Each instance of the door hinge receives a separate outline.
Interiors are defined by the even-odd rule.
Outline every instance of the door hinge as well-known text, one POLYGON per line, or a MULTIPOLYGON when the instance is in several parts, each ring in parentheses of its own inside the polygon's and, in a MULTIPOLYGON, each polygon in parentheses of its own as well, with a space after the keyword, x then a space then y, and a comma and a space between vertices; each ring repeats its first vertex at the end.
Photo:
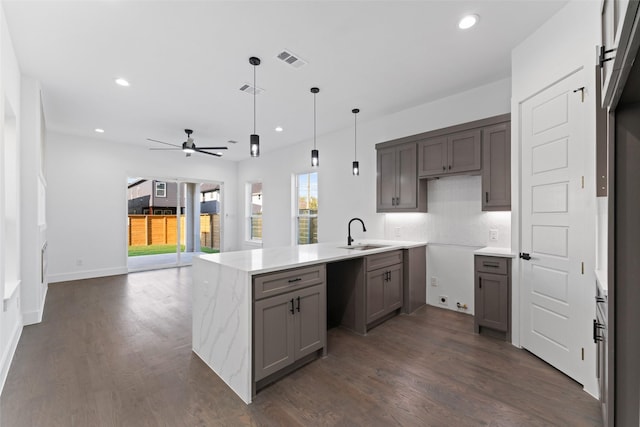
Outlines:
POLYGON ((584 274, 584 262, 581 262, 581 272, 583 276, 584 274))
POLYGON ((585 87, 584 86, 574 90, 573 92, 575 93, 579 91, 581 92, 581 101, 583 104, 584 100, 585 87))
POLYGON ((585 187, 585 183, 584 176, 582 176, 581 179, 581 188, 584 189, 585 187))
POLYGON ((584 352, 584 348, 582 348, 581 351, 581 357, 584 362, 585 359, 584 352))

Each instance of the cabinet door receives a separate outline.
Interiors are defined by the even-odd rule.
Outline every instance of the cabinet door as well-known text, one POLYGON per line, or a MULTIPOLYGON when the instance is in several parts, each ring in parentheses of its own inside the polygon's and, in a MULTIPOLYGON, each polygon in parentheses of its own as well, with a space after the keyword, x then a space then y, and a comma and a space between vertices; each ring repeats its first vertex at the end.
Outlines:
POLYGON ((392 311, 402 307, 403 303, 403 264, 397 264, 386 269, 389 272, 387 280, 383 282, 384 284, 384 302, 385 314, 392 312, 392 311))
POLYGON ((447 136, 442 136, 424 140, 418 143, 419 156, 418 165, 418 173, 419 177, 439 176, 446 172, 447 166, 447 136))
POLYGON ((509 123, 504 123, 483 129, 482 147, 483 155, 482 182, 482 211, 503 210, 511 210, 511 174, 510 127, 509 123))
POLYGON ((477 129, 458 133, 448 136, 447 173, 453 173, 478 170, 481 170, 481 130, 477 129))
POLYGON ((416 147, 415 142, 397 147, 396 156, 397 173, 396 180, 397 192, 396 209, 413 209, 417 208, 417 170, 416 147))
POLYGON ((295 349, 295 358, 296 360, 313 352, 324 347, 326 342, 326 312, 327 308, 326 303, 326 291, 324 285, 316 285, 296 292, 294 301, 295 305, 295 337, 294 341, 295 349))
POLYGON ((385 314, 385 307, 384 292, 386 275, 387 269, 379 269, 367 273, 366 280, 366 323, 369 323, 381 317, 385 314))
POLYGON ((475 307, 475 311, 476 321, 478 325, 488 327, 500 331, 508 331, 508 276, 485 273, 477 273, 477 283, 475 307))
POLYGON ((254 307, 254 380, 257 381, 293 363, 295 359, 294 350, 294 315, 291 311, 293 307, 294 300, 293 293, 288 293, 256 301, 254 307))
POLYGON ((377 152, 377 211, 389 211, 395 209, 396 185, 396 150, 394 146, 389 148, 379 149, 377 152))

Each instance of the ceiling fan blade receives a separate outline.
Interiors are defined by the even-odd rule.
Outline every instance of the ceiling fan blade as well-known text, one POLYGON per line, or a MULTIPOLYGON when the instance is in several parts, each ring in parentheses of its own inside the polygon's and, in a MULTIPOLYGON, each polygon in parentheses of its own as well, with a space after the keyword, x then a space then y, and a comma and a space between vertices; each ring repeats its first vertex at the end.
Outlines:
POLYGON ((229 148, 227 147, 199 147, 198 145, 197 149, 200 150, 225 150, 229 148))
POLYGON ((181 149, 182 147, 178 145, 174 144, 168 143, 161 141, 149 138, 146 139, 149 141, 150 141, 167 145, 179 148, 181 149))
POLYGON ((202 149, 198 148, 194 151, 201 153, 210 155, 218 157, 223 157, 220 154, 208 152, 206 151, 202 151, 202 149))

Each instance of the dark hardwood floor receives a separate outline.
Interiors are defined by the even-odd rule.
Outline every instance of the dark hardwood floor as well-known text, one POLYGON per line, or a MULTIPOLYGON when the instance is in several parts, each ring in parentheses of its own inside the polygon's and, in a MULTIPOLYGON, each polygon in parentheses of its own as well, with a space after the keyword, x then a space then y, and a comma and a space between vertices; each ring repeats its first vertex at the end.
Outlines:
POLYGON ((599 404, 576 383, 527 352, 500 341, 473 333, 473 317, 429 306, 410 316, 399 316, 372 330, 366 338, 338 328, 328 331, 328 357, 314 361, 259 393, 252 405, 246 406, 191 350, 191 314, 190 267, 54 284, 49 287, 43 323, 25 327, 0 401, 0 424, 4 427, 33 426, 234 426, 238 425, 299 426, 328 425, 353 426, 601 426, 599 404))

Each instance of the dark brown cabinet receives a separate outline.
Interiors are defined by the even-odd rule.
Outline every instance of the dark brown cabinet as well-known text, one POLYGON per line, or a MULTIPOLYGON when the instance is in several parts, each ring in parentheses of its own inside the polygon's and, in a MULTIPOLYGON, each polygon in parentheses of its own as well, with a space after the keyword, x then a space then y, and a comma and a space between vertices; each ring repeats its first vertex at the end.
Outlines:
POLYGON ((493 335, 498 335, 510 342, 510 319, 511 315, 510 298, 510 258, 475 255, 475 299, 474 329, 476 333, 481 333, 484 329, 493 335))
POLYGON ((494 211, 511 210, 511 146, 510 133, 511 131, 509 122, 495 125, 482 129, 482 147, 483 157, 482 180, 482 211, 494 211))
POLYGON ((458 174, 464 172, 477 171, 481 170, 481 132, 478 128, 466 131, 426 139, 418 143, 419 156, 418 167, 418 175, 420 178, 441 176, 449 174, 458 174))
POLYGON ((258 276, 254 280, 254 324, 254 381, 257 382, 292 365, 297 361, 326 347, 326 297, 325 264, 258 276))
POLYGON ((408 143, 377 150, 377 212, 426 212, 426 183, 419 182, 417 176, 416 143, 408 143))

